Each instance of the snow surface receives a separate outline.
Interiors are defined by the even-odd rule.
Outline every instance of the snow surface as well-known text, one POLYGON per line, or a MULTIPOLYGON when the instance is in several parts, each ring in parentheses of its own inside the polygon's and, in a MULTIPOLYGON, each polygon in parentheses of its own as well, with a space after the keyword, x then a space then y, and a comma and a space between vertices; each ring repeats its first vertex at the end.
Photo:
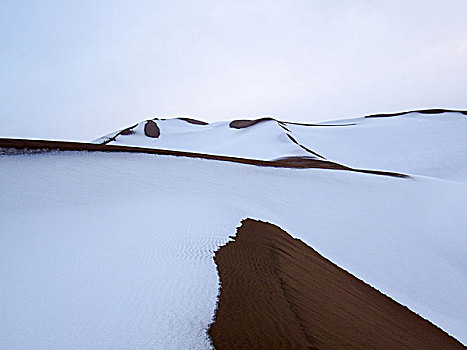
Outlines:
MULTIPOLYGON (((286 133, 275 120, 264 121, 247 128, 239 129, 231 128, 228 122, 218 122, 205 125, 195 125, 179 119, 168 119, 166 120, 155 120, 160 130, 160 136, 156 138, 147 137, 144 132, 145 122, 141 122, 133 129, 134 134, 117 136, 115 141, 110 141, 108 145, 124 145, 153 148, 175 150, 255 159, 270 160, 286 156, 306 156, 313 157, 313 155, 296 145, 288 138, 286 133)), ((93 141, 100 144, 117 133, 113 133, 93 141)))
POLYGON ((304 241, 332 261, 439 326, 463 342, 467 343, 467 251, 465 203, 467 196, 467 184, 424 177, 405 179, 333 170, 267 168, 208 160, 141 154, 56 152, 45 154, 0 156, 0 187, 3 199, 0 203, 0 277, 0 349, 205 349, 211 347, 206 333, 215 311, 219 280, 213 258, 214 251, 229 240, 242 219, 249 217, 271 222, 304 241))
POLYGON ((467 182, 467 115, 455 112, 428 115, 415 112, 395 117, 363 118, 335 121, 322 124, 341 124, 341 126, 305 126, 286 124, 298 142, 323 155, 330 160, 354 167, 371 169, 384 170, 435 177, 459 181, 467 182))
MULTIPOLYGON (((109 143, 115 145, 126 145, 232 156, 268 160, 289 156, 315 156, 299 146, 304 146, 329 160, 357 168, 392 171, 467 182, 467 116, 457 112, 434 114, 425 114, 413 112, 401 116, 372 118, 360 118, 321 123, 314 126, 300 125, 284 122, 285 129, 275 120, 264 121, 244 129, 231 129, 228 122, 218 122, 206 125, 194 125, 178 119, 156 120, 161 132, 160 137, 155 139, 144 136, 144 122, 138 124, 133 135, 118 135, 115 140, 109 143), (292 143, 287 134, 293 137, 299 144, 292 143)), ((99 139, 94 142, 100 143, 115 135, 115 132, 99 139)))

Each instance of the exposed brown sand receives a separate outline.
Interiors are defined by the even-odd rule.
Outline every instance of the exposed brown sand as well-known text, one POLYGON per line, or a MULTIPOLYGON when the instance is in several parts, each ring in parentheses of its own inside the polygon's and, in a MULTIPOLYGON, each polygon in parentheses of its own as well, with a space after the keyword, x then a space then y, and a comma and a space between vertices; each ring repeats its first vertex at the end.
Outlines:
POLYGON ((276 121, 276 120, 270 117, 263 117, 265 118, 261 118, 253 120, 234 120, 229 123, 229 125, 231 128, 240 129, 249 127, 261 122, 273 120, 276 121))
POLYGON ((216 349, 313 349, 328 350, 357 349, 421 349, 432 350, 465 349, 463 345, 437 327, 327 260, 301 241, 293 238, 278 227, 268 223, 248 219, 243 221, 235 240, 220 248, 215 257, 221 281, 221 292, 214 322, 208 332, 216 349))
POLYGON ((356 125, 355 123, 345 124, 321 124, 307 123, 283 121, 274 118, 267 117, 257 119, 249 120, 234 120, 228 125, 232 128, 240 129, 249 127, 261 122, 268 121, 272 120, 277 122, 281 127, 285 128, 285 130, 290 131, 286 127, 287 124, 295 125, 308 126, 347 126, 356 125))
POLYGON ((461 110, 439 109, 423 109, 421 110, 416 110, 399 112, 393 113, 378 114, 368 115, 364 117, 367 118, 373 118, 388 117, 392 117, 404 115, 411 113, 415 113, 413 112, 424 114, 440 114, 444 113, 453 112, 460 113, 464 115, 467 115, 467 111, 461 110))
POLYGON ((88 143, 59 141, 41 140, 15 139, 0 138, 0 148, 9 149, 14 149, 16 153, 58 151, 76 151, 99 152, 114 152, 151 154, 195 158, 237 163, 266 167, 293 168, 301 169, 310 168, 314 168, 340 170, 403 178, 411 178, 407 175, 393 172, 350 168, 337 163, 324 160, 312 159, 304 157, 287 157, 271 161, 225 156, 179 151, 149 148, 88 143))
POLYGON ((134 134, 134 130, 131 128, 127 128, 123 130, 120 133, 120 135, 129 135, 134 134))
POLYGON ((184 117, 180 117, 176 119, 182 120, 191 124, 198 125, 208 125, 209 123, 199 120, 191 118, 184 117))
POLYGON ((148 120, 145 124, 144 131, 145 135, 152 138, 158 138, 160 135, 160 130, 156 122, 152 120, 148 120))

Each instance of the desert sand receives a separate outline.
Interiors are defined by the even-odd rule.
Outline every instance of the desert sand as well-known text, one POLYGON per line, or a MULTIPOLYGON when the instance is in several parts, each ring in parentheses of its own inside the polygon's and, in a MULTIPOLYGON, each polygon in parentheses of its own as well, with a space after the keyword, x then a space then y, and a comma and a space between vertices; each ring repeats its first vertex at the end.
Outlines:
POLYGON ((303 157, 286 157, 275 160, 261 160, 209 154, 151 148, 128 146, 121 146, 102 144, 62 141, 38 140, 18 139, 0 138, 0 148, 2 152, 17 153, 37 152, 60 151, 73 151, 106 152, 141 153, 147 154, 164 155, 180 157, 186 157, 221 161, 268 167, 293 168, 315 168, 337 170, 341 170, 387 176, 405 178, 410 178, 410 176, 404 174, 393 172, 352 168, 338 163, 325 160, 303 157))
POLYGON ((318 349, 322 350, 359 349, 465 349, 463 345, 437 327, 329 261, 301 241, 293 238, 278 227, 268 223, 248 219, 243 221, 234 240, 222 247, 216 252, 215 259, 221 279, 221 292, 214 322, 211 326, 209 333, 216 349, 318 349))

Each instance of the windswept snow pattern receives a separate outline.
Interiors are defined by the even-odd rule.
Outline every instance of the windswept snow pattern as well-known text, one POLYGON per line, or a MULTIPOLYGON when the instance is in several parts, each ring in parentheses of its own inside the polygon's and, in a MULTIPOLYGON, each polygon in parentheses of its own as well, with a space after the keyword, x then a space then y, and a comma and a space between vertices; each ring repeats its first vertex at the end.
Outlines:
POLYGON ((243 218, 249 217, 273 223, 304 241, 330 260, 429 320, 463 342, 467 342, 467 252, 465 203, 467 184, 423 177, 405 179, 323 169, 280 169, 206 160, 155 155, 72 152, 53 152, 44 154, 0 156, 0 185, 4 200, 0 202, 1 235, 0 240, 0 301, 0 349, 207 349, 211 346, 206 333, 215 311, 219 282, 213 258, 215 249, 227 242, 243 218))

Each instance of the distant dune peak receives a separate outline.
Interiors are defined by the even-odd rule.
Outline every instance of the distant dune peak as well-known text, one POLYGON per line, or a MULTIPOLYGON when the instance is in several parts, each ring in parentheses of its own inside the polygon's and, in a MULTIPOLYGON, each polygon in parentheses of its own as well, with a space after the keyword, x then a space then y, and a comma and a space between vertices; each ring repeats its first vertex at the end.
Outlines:
POLYGON ((382 114, 376 114, 358 118, 317 123, 290 122, 266 116, 254 119, 239 119, 209 123, 188 117, 179 117, 170 119, 157 117, 149 121, 145 121, 97 139, 94 143, 118 146, 128 146, 198 153, 220 156, 244 158, 269 161, 282 158, 296 159, 309 157, 341 164, 348 167, 436 177, 461 181, 467 181, 467 144, 465 136, 467 132, 467 111, 435 108, 382 114), (432 159, 439 159, 445 166, 437 165, 432 159))
POLYGON ((95 143, 113 145, 132 146, 182 151, 265 160, 270 160, 287 156, 309 156, 325 160, 325 157, 299 143, 291 134, 285 123, 276 120, 270 117, 266 117, 252 120, 236 120, 229 122, 223 122, 207 123, 196 119, 180 117, 169 119, 155 118, 107 135, 94 141, 95 143))

